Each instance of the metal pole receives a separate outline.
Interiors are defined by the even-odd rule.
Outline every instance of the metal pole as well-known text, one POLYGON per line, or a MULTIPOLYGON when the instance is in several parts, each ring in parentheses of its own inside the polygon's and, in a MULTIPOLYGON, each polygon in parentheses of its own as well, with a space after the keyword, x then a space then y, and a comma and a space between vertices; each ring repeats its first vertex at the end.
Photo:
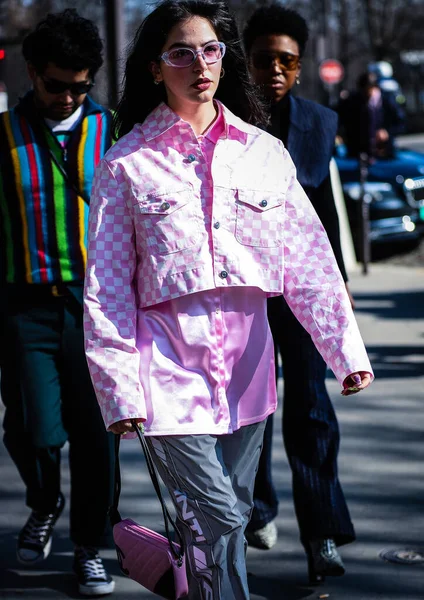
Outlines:
POLYGON ((368 266, 371 258, 370 243, 370 235, 369 231, 370 227, 369 218, 369 205, 372 197, 366 191, 365 185, 367 180, 368 175, 369 157, 367 153, 360 153, 359 158, 360 200, 360 216, 359 220, 360 238, 360 259, 362 263, 362 274, 368 274, 368 266))
POLYGON ((123 54, 125 39, 124 8, 124 0, 107 0, 105 4, 106 8, 106 23, 107 45, 107 59, 109 82, 109 108, 115 109, 118 102, 124 67, 124 59, 123 54))

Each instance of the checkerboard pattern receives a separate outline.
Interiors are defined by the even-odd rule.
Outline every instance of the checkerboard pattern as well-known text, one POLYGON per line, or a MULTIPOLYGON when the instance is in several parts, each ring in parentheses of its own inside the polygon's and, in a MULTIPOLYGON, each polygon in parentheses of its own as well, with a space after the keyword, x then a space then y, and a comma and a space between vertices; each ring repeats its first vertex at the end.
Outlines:
POLYGON ((90 212, 88 259, 85 296, 85 325, 88 362, 106 423, 146 413, 139 377, 139 358, 136 333, 137 309, 197 292, 236 286, 256 287, 271 295, 283 294, 297 318, 311 335, 318 349, 340 382, 351 372, 371 369, 328 238, 309 200, 295 177, 295 167, 281 142, 268 134, 241 121, 223 107, 223 127, 219 139, 210 140, 207 134, 198 139, 189 125, 162 103, 149 117, 113 146, 98 167, 94 181, 90 212))

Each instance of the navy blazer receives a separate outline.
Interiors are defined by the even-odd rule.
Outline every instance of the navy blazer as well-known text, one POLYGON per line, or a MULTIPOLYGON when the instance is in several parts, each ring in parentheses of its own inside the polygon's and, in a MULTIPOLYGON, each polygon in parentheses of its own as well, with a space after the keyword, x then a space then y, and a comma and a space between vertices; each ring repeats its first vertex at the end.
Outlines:
POLYGON ((287 148, 297 169, 297 177, 303 188, 318 188, 329 174, 329 163, 333 153, 338 124, 338 118, 335 112, 314 102, 290 95, 290 120, 288 133, 287 148))
MULTIPOLYGON (((290 94, 289 99, 289 122, 287 142, 287 148, 297 170, 297 178, 311 201, 326 231, 333 249, 339 268, 345 281, 348 280, 341 249, 339 222, 330 180, 329 165, 333 153, 338 124, 338 117, 335 112, 310 100, 295 97, 290 94)), ((282 111, 286 110, 286 106, 281 102, 282 111)))

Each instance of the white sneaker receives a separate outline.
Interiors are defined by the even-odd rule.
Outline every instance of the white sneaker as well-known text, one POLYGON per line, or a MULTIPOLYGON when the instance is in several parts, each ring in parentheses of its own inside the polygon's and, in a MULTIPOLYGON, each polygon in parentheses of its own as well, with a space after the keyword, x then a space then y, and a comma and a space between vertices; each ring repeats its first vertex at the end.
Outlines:
POLYGON ((274 521, 271 521, 262 528, 252 531, 246 529, 245 536, 249 546, 254 547, 260 549, 268 550, 272 548, 276 544, 277 540, 278 534, 277 528, 274 521))

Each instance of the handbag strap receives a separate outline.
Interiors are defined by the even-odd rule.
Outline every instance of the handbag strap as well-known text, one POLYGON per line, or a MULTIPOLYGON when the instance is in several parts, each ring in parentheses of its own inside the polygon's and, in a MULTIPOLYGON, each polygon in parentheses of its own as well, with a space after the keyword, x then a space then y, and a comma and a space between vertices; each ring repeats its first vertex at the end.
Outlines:
POLYGON ((49 146, 48 148, 49 154, 56 165, 60 171, 62 175, 65 180, 69 185, 74 192, 83 199, 85 203, 89 205, 89 198, 85 194, 85 193, 78 189, 76 185, 70 178, 68 173, 58 159, 55 154, 49 146))
MULTIPOLYGON (((144 453, 147 466, 153 485, 161 505, 167 539, 171 550, 175 558, 182 564, 184 553, 183 539, 167 507, 163 497, 155 466, 148 445, 135 420, 130 421, 137 435, 144 453), (178 538, 181 550, 179 553, 176 549, 170 534, 170 524, 171 524, 178 538)), ((122 520, 118 507, 121 489, 121 478, 119 454, 120 442, 121 435, 115 435, 115 471, 114 494, 113 503, 109 510, 109 514, 112 526, 113 526, 122 520)))

